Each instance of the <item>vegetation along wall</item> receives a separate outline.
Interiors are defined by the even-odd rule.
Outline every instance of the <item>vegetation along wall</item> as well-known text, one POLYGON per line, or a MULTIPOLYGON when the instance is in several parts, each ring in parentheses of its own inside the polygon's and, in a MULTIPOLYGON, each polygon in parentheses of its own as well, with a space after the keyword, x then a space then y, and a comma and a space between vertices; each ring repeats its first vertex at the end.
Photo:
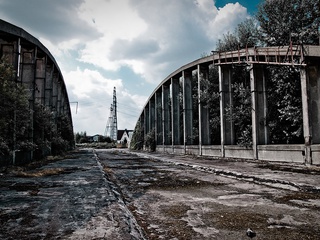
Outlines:
POLYGON ((54 58, 46 48, 34 37, 22 29, 4 21, 0 20, 0 129, 0 165, 19 164, 41 158, 46 155, 53 154, 59 154, 74 147, 73 127, 68 96, 64 80, 60 70, 54 58))

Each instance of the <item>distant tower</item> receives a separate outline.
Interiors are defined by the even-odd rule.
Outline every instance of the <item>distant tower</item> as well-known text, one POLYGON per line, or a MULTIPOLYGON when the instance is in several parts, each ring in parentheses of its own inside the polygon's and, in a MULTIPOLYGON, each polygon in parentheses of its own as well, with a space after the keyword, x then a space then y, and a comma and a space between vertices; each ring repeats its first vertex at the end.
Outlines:
POLYGON ((117 123, 117 106, 116 93, 116 89, 114 86, 113 95, 113 103, 111 104, 109 117, 108 120, 105 132, 105 135, 110 137, 111 139, 116 141, 117 139, 117 130, 118 132, 117 123))

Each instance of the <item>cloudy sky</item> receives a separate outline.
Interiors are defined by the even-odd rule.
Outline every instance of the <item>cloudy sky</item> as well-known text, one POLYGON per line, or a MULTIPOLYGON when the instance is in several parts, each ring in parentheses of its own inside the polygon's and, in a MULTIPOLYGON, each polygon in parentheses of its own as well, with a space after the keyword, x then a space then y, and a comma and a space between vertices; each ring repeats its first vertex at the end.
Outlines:
POLYGON ((41 41, 49 50, 55 58, 61 70, 66 84, 70 102, 78 102, 78 110, 75 103, 70 104, 73 118, 74 132, 85 132, 89 135, 104 134, 110 111, 112 101, 113 87, 117 88, 118 129, 133 129, 146 100, 159 83, 174 70, 187 63, 199 58, 205 53, 209 53, 214 49, 218 39, 226 32, 233 31, 237 24, 250 17, 255 13, 260 0, 107 0, 0 0, 0 18, 22 28, 41 41))

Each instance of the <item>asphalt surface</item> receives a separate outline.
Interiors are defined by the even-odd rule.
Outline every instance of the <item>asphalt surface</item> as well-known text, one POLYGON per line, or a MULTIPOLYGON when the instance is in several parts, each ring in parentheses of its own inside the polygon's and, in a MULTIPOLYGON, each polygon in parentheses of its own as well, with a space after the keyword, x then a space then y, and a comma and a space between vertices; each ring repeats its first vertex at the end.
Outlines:
POLYGON ((142 152, 135 152, 136 155, 147 158, 156 159, 162 161, 189 167, 202 171, 209 172, 223 176, 232 177, 243 180, 255 182, 260 184, 264 184, 279 188, 315 192, 320 192, 320 165, 307 165, 285 162, 276 162, 260 161, 245 159, 225 159, 208 157, 181 155, 166 154, 149 152, 150 153, 142 152))
POLYGON ((290 163, 264 162, 236 159, 219 159, 191 156, 178 156, 157 153, 133 152, 121 149, 105 150, 82 149, 74 152, 62 159, 54 159, 50 161, 19 168, 2 169, 0 173, 0 239, 232 239, 249 239, 246 235, 247 228, 252 228, 256 234, 255 239, 320 239, 320 166, 307 166, 290 163))

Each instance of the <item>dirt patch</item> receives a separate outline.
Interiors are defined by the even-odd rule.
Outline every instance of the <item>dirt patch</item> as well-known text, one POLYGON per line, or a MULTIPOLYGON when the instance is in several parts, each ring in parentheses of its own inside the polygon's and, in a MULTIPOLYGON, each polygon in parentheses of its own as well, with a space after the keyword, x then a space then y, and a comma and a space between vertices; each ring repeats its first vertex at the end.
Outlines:
POLYGON ((173 205, 160 205, 161 218, 166 219, 163 221, 154 219, 151 225, 146 216, 137 213, 136 209, 130 208, 132 209, 139 224, 143 229, 150 240, 163 239, 169 236, 173 236, 177 239, 198 239, 199 235, 193 230, 191 226, 188 226, 186 221, 182 219, 187 217, 187 212, 192 209, 184 204, 177 204, 173 205))
POLYGON ((318 201, 318 205, 314 204, 308 204, 308 207, 315 210, 320 210, 320 194, 319 192, 315 193, 305 192, 294 192, 296 193, 292 193, 279 197, 275 198, 275 202, 276 200, 277 202, 287 204, 295 206, 300 206, 302 201, 307 203, 311 201, 312 200, 316 200, 317 203, 318 201))
MULTIPOLYGON (((213 183, 192 178, 181 177, 172 175, 171 174, 167 172, 167 175, 164 177, 157 178, 153 181, 149 181, 150 186, 149 184, 146 188, 151 189, 166 190, 183 189, 181 188, 187 189, 203 187, 211 185, 215 185, 213 183)), ((219 183, 216 184, 220 185, 219 183)))
POLYGON ((237 230, 241 231, 241 230, 249 228, 256 229, 260 229, 265 226, 265 224, 268 218, 268 216, 264 214, 262 214, 251 212, 233 209, 229 211, 223 211, 211 212, 204 215, 204 219, 206 219, 207 223, 208 224, 214 226, 219 229, 224 229, 233 231, 237 230))
POLYGON ((316 166, 305 167, 295 166, 290 166, 283 164, 282 165, 278 164, 266 163, 264 164, 258 165, 258 168, 265 169, 269 169, 273 171, 282 171, 287 172, 300 173, 314 175, 320 175, 320 167, 316 166))

